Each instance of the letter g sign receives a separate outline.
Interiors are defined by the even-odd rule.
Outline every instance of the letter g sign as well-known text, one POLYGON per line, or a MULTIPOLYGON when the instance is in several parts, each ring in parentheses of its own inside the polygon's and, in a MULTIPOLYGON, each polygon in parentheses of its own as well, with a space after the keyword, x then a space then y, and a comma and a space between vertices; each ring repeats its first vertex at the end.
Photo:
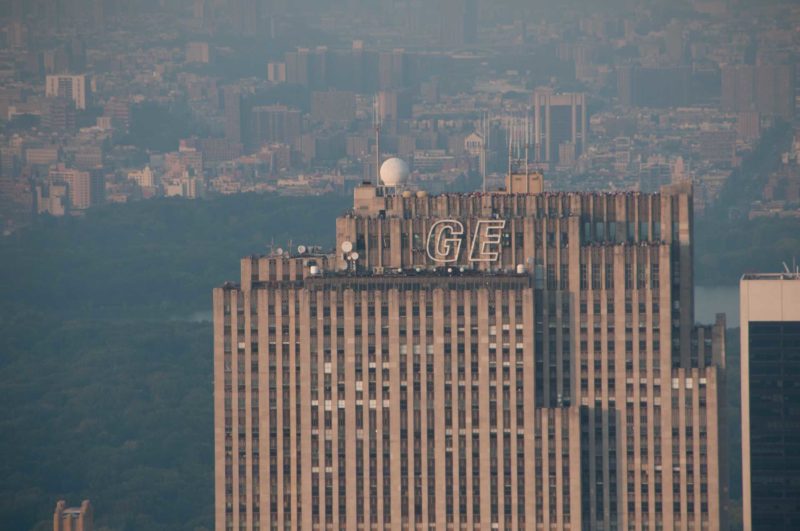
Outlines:
POLYGON ((427 244, 427 253, 432 261, 442 263, 449 263, 457 261, 460 253, 462 240, 461 237, 464 233, 464 228, 462 223, 456 220, 448 219, 443 219, 435 222, 431 227, 428 235, 427 244))

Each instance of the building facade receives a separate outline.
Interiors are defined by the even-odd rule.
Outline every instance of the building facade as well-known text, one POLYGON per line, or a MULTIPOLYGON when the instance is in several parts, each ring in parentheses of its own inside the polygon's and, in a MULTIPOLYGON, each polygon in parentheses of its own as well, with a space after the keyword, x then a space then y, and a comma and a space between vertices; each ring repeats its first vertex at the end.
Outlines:
POLYGON ((438 0, 440 31, 440 45, 446 48, 457 48, 476 44, 478 35, 478 5, 477 0, 438 0))
POLYGON ((741 383, 743 509, 744 530, 787 530, 800 528, 800 456, 797 451, 800 446, 800 342, 800 275, 796 273, 780 274, 750 274, 743 277, 740 283, 741 383))
POLYGON ((355 189, 354 208, 336 220, 337 253, 243 258, 241 282, 214 290, 215 376, 216 526, 218 530, 276 527, 402 529, 414 526, 481 529, 719 529, 721 524, 718 413, 724 355, 724 319, 710 327, 693 327, 691 189, 677 186, 654 193, 589 194, 585 193, 400 195, 366 184, 355 189))
POLYGON ((86 75, 65 75, 47 75, 45 91, 46 97, 58 97, 67 99, 72 101, 77 109, 82 110, 86 109, 90 93, 89 81, 86 75))
POLYGON ((535 91, 532 97, 534 120, 534 161, 555 164, 572 164, 586 149, 587 114, 585 93, 568 93, 558 94, 549 89, 541 89, 535 91))

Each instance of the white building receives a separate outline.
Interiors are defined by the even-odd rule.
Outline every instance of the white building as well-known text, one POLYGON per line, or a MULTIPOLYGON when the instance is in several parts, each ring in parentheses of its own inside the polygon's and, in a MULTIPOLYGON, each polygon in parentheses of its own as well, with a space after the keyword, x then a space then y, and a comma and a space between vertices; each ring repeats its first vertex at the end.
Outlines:
POLYGON ((83 74, 79 75, 50 75, 46 76, 46 97, 62 97, 73 101, 77 109, 84 110, 86 109, 88 97, 90 89, 86 75, 83 74))

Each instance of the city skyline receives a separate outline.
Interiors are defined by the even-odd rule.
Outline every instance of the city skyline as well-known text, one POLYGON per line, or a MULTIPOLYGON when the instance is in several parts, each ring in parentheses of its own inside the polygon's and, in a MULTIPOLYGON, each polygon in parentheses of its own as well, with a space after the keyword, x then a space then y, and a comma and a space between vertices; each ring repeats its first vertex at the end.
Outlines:
POLYGON ((800 5, 790 0, 173 0, 0 0, 0 394, 7 399, 0 418, 0 522, 13 530, 196 531, 278 528, 719 529, 798 528, 794 418, 794 263, 800 247, 800 5), (784 293, 784 315, 775 316, 777 292, 784 293))

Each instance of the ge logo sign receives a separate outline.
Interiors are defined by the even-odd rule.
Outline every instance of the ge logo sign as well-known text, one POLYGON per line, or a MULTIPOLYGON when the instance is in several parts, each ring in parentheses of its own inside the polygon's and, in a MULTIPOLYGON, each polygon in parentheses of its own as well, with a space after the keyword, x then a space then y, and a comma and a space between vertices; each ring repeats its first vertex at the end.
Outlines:
MULTIPOLYGON (((432 261, 439 263, 456 263, 461 255, 464 232, 464 224, 457 220, 443 219, 435 222, 430 228, 427 241, 427 254, 432 261)), ((477 220, 473 234, 469 251, 468 262, 494 262, 499 259, 502 234, 506 220, 477 220)))

